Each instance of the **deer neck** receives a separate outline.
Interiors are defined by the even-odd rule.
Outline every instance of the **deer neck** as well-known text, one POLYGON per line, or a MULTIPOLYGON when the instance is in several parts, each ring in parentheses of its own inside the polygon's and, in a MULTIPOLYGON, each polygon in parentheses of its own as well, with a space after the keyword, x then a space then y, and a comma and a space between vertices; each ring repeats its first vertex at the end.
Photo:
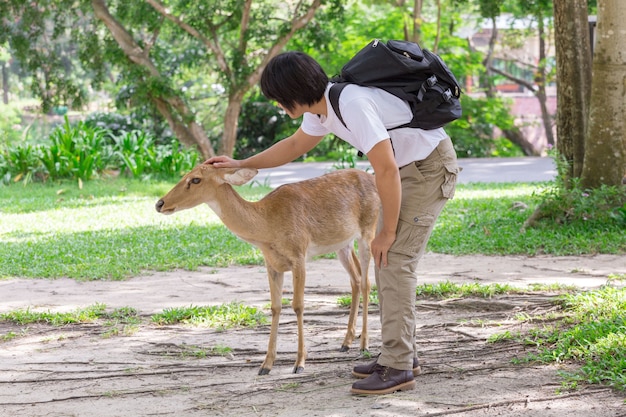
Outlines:
POLYGON ((249 241, 254 241, 258 237, 262 237, 265 233, 263 227, 264 223, 259 212, 259 203, 248 201, 244 199, 228 184, 222 184, 216 191, 216 197, 207 203, 229 230, 242 239, 249 241))

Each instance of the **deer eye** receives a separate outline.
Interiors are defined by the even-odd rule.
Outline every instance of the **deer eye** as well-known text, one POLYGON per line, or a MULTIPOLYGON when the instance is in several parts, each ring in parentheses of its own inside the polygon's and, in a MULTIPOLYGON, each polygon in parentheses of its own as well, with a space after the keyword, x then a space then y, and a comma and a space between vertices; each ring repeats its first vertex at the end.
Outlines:
POLYGON ((201 181, 201 179, 196 177, 197 178, 192 178, 191 181, 191 183, 195 184, 199 184, 201 181))

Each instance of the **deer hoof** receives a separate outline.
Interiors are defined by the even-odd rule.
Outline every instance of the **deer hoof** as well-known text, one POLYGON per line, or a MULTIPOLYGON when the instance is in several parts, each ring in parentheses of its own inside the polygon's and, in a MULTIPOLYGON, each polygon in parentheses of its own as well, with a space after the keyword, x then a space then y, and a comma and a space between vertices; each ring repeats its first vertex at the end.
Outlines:
POLYGON ((348 352, 349 350, 349 346, 342 345, 340 349, 340 352, 348 352))
POLYGON ((304 367, 302 366, 296 366, 295 368, 294 366, 293 372, 294 374, 298 374, 303 373, 304 369, 304 367))
POLYGON ((268 375, 270 373, 271 369, 263 368, 261 368, 258 373, 258 375, 268 375))

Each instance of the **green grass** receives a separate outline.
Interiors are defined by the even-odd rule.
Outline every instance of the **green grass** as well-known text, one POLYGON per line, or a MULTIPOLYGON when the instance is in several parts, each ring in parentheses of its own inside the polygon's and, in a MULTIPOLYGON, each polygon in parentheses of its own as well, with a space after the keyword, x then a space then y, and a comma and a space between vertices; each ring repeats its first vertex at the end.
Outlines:
POLYGON ((538 227, 522 229, 525 222, 542 200, 542 194, 553 185, 550 183, 522 183, 518 184, 474 184, 460 185, 454 199, 448 202, 438 220, 427 248, 433 252, 457 255, 473 254, 496 255, 532 255, 546 254, 558 256, 602 253, 607 254, 617 254, 626 252, 626 241, 625 224, 617 219, 613 221, 575 221, 568 224, 558 224, 548 221, 539 222, 538 227), (528 208, 516 208, 523 203, 528 208))
MULTIPOLYGON (((262 264, 261 252, 232 235, 208 207, 202 206, 168 216, 161 215, 154 210, 154 203, 173 186, 174 182, 118 179, 86 182, 81 189, 74 181, 51 184, 14 184, 0 189, 0 278, 22 277, 27 278, 123 279, 148 270, 195 269, 201 266, 220 267, 236 264, 262 264)), ((539 193, 549 184, 473 184, 459 186, 456 198, 450 201, 442 213, 429 243, 429 251, 452 254, 531 255, 543 254, 565 255, 626 252, 626 235, 620 223, 575 223, 559 227, 544 223, 522 232, 522 225, 540 201, 539 193), (528 209, 512 209, 517 202, 526 204, 528 209)), ((270 188, 245 186, 238 189, 247 200, 260 199, 270 188)))
POLYGON ((129 307, 124 307, 115 309, 111 312, 106 312, 106 305, 97 302, 96 304, 69 312, 36 311, 29 308, 25 309, 20 309, 5 313, 0 314, 0 320, 10 321, 20 325, 25 325, 35 323, 43 323, 55 326, 62 326, 70 324, 85 323, 89 323, 101 319, 106 319, 106 325, 121 323, 130 324, 139 324, 138 313, 136 309, 129 307))
MULTIPOLYGON (((561 294, 576 291, 576 287, 572 286, 557 284, 529 284, 526 288, 514 286, 509 284, 494 283, 490 284, 481 284, 473 282, 462 283, 460 284, 449 281, 444 281, 430 284, 419 284, 416 288, 416 296, 423 298, 432 298, 445 299, 471 297, 487 298, 491 298, 497 295, 537 293, 543 293, 548 292, 561 294)), ((352 299, 352 295, 348 294, 337 298, 337 304, 343 307, 349 307, 352 299)), ((372 285, 369 298, 369 304, 379 304, 377 287, 372 285)))
POLYGON ((151 320, 157 324, 162 325, 179 324, 177 323, 187 324, 195 326, 203 326, 223 329, 233 327, 252 327, 268 323, 267 316, 257 308, 233 302, 216 306, 193 306, 177 308, 169 308, 160 313, 153 315, 151 320))
POLYGON ((551 363, 575 362, 581 364, 580 368, 573 372, 561 372, 569 388, 576 387, 579 383, 604 384, 620 390, 626 390, 626 289, 607 286, 598 290, 579 293, 562 295, 558 302, 562 308, 562 318, 548 326, 532 329, 524 334, 518 333, 514 334, 508 333, 493 336, 489 341, 494 342, 513 340, 536 348, 536 353, 532 353, 521 359, 520 362, 536 362, 551 363))
MULTIPOLYGON (((207 206, 202 206, 166 217, 154 211, 154 203, 173 186, 174 182, 117 179, 79 184, 71 182, 0 186, 0 278, 25 278, 124 279, 148 270, 195 269, 201 266, 220 267, 236 264, 262 264, 261 252, 233 236, 207 206)), ((428 247, 429 251, 459 255, 477 254, 496 255, 532 255, 626 254, 626 208, 609 212, 597 204, 602 196, 580 197, 582 203, 569 212, 570 199, 577 200, 576 192, 559 197, 565 208, 559 216, 560 207, 547 207, 558 214, 555 221, 541 220, 533 228, 523 228, 524 224, 551 187, 551 183, 481 184, 459 185, 456 198, 448 203, 438 221, 428 247)), ((491 341, 519 339, 521 343, 534 345, 539 353, 532 360, 551 361, 576 361, 582 364, 580 372, 566 376, 571 387, 580 382, 602 383, 625 389, 626 337, 624 290, 609 289, 565 296, 563 318, 544 329, 536 329, 526 335, 508 334, 494 337, 491 341)), ((266 317, 255 309, 235 304, 222 306, 169 309, 151 318, 155 324, 184 323, 222 328, 265 323, 266 317)), ((87 309, 70 313, 35 312, 28 309, 5 313, 0 320, 11 320, 17 323, 41 322, 57 325, 94 320, 105 320, 110 330, 104 335, 114 335, 131 331, 138 321, 131 309, 107 314, 103 306, 96 305, 87 309)), ((431 297, 493 296, 519 290, 506 286, 443 283, 417 287, 418 294, 431 297)), ((270 188, 245 186, 238 188, 245 199, 254 200, 261 198, 270 188)), ((550 291, 569 292, 567 288, 531 287, 528 291, 550 291)), ((4 341, 19 337, 20 333, 11 332, 1 336, 4 341)), ((624 281, 624 276, 612 275, 607 282, 624 281)))
MULTIPOLYGON (((231 234, 207 206, 202 206, 167 217, 154 211, 154 203, 172 187, 173 183, 116 180, 87 182, 82 190, 74 183, 64 183, 59 186, 32 184, 26 187, 19 185, 1 188, 0 201, 0 277, 48 278, 67 277, 86 280, 97 279, 120 279, 139 274, 145 270, 195 269, 201 266, 226 266, 232 264, 262 264, 262 257, 259 251, 231 234)), ((242 187, 241 191, 248 199, 257 199, 269 189, 242 187)))
MULTIPOLYGON (((28 325, 36 323, 54 326, 63 326, 96 322, 104 327, 103 337, 132 334, 138 330, 142 321, 137 310, 131 307, 121 307, 108 312, 105 304, 97 303, 90 306, 67 312, 39 311, 28 308, 14 310, 0 314, 0 321, 12 322, 22 327, 21 333, 10 332, 0 336, 0 341, 8 341, 28 333, 28 325)), ((196 326, 202 326, 223 329, 234 327, 252 327, 268 323, 268 318, 263 312, 255 307, 233 302, 215 306, 193 306, 177 308, 169 308, 151 316, 151 323, 158 325, 185 324, 196 326)), ((229 347, 214 347, 214 354, 224 355, 229 353, 229 347)))
POLYGON ((0 320, 13 322, 19 325, 24 325, 36 323, 43 323, 55 326, 61 326, 69 324, 86 323, 92 322, 98 319, 106 316, 106 305, 98 303, 88 307, 70 312, 33 311, 29 308, 16 310, 6 313, 0 314, 0 320))

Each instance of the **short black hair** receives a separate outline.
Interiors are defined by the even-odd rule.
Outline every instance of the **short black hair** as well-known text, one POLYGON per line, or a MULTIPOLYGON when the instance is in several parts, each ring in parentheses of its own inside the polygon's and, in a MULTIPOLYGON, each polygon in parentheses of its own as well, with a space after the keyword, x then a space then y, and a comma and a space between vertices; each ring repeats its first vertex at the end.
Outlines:
POLYGON ((268 99, 276 101, 288 110, 293 110, 296 104, 305 105, 312 105, 322 99, 328 83, 328 76, 317 61, 303 52, 292 51, 279 54, 270 60, 261 77, 261 88, 263 93, 268 99))

